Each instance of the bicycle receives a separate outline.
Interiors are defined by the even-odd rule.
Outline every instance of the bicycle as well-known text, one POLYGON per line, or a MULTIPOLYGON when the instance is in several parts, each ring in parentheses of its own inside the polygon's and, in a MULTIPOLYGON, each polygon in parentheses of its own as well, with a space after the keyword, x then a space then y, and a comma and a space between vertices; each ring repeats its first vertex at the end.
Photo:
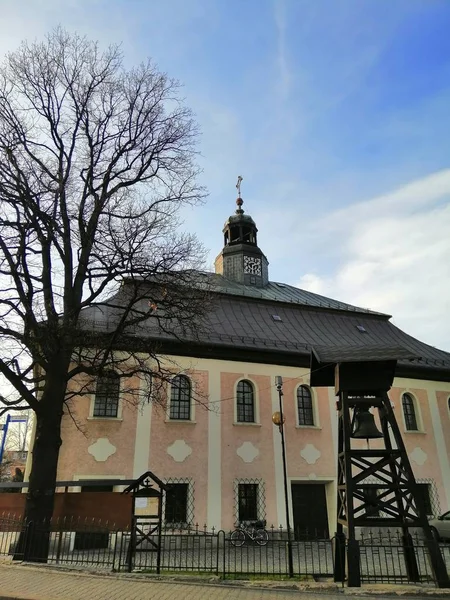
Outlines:
POLYGON ((265 528, 266 524, 266 520, 262 521, 251 522, 247 525, 243 524, 237 527, 231 534, 230 540, 232 545, 236 547, 241 547, 245 542, 247 538, 261 546, 267 545, 269 538, 268 533, 265 528))

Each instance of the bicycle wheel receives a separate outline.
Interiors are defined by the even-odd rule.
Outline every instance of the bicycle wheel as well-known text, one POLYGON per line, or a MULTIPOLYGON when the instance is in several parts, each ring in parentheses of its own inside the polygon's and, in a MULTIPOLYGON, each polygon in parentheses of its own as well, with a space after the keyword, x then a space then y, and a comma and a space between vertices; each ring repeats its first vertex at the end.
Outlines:
POLYGON ((236 547, 241 547, 245 542, 245 533, 241 529, 237 529, 232 532, 230 539, 232 545, 236 547))
POLYGON ((267 531, 263 529, 257 529, 254 538, 255 542, 261 546, 267 545, 269 537, 267 531))

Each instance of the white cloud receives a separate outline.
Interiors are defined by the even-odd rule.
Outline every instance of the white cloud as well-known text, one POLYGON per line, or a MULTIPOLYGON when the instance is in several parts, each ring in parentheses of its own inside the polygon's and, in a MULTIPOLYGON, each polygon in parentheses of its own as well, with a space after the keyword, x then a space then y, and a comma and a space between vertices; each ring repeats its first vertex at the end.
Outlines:
POLYGON ((336 266, 331 274, 307 273, 296 283, 299 287, 393 315, 395 324, 412 335, 431 344, 450 351, 450 168, 413 182, 388 194, 338 210, 312 224, 310 234, 317 248, 326 247, 336 266))

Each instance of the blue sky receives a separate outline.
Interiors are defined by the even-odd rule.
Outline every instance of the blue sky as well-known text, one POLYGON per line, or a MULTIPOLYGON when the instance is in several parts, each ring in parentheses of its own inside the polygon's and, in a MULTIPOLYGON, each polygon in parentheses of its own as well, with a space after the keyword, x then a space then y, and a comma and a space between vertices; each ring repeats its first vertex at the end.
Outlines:
POLYGON ((207 204, 184 212, 184 228, 196 232, 210 252, 209 267, 221 248, 223 222, 234 209, 236 175, 243 175, 244 208, 258 222, 260 246, 269 259, 271 280, 283 281, 359 305, 394 314, 394 323, 426 342, 450 350, 450 34, 450 0, 122 0, 22 0, 1 0, 0 53, 14 49, 22 38, 40 37, 58 23, 105 43, 122 41, 128 65, 151 56, 161 69, 182 82, 187 103, 194 109, 203 134, 200 142, 202 178, 210 193, 207 204))

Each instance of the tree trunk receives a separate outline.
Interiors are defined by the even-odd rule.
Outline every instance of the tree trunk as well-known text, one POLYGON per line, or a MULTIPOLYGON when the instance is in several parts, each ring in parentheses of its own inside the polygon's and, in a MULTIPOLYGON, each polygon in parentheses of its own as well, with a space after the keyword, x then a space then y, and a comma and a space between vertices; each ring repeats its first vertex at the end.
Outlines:
POLYGON ((62 370, 63 376, 56 376, 48 378, 46 389, 40 401, 40 408, 36 415, 36 433, 32 451, 32 463, 24 517, 24 528, 22 532, 13 559, 34 562, 47 562, 49 550, 51 520, 53 512, 58 460, 61 443, 61 423, 65 395, 66 383, 65 374, 62 370))

